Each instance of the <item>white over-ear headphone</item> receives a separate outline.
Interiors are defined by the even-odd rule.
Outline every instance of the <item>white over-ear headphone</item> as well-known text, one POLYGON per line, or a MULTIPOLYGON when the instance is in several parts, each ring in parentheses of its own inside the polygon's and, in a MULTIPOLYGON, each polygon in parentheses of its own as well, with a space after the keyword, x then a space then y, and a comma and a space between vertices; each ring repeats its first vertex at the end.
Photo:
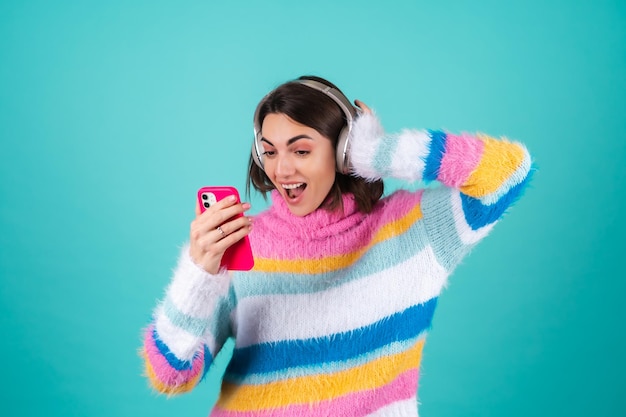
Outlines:
MULTIPOLYGON (((353 107, 348 99, 338 90, 321 82, 305 79, 299 79, 292 82, 307 86, 323 93, 329 97, 338 104, 345 116, 346 120, 346 125, 340 132, 337 143, 336 156, 336 171, 344 174, 348 174, 350 170, 349 163, 349 154, 350 146, 348 138, 354 121, 358 115, 357 110, 353 107)), ((254 116, 254 142, 252 148, 252 156, 254 161, 260 168, 264 170, 264 165, 263 156, 264 150, 261 141, 262 137, 261 132, 261 127, 262 121, 259 120, 259 111, 267 96, 273 93, 271 92, 263 98, 257 107, 254 116)))

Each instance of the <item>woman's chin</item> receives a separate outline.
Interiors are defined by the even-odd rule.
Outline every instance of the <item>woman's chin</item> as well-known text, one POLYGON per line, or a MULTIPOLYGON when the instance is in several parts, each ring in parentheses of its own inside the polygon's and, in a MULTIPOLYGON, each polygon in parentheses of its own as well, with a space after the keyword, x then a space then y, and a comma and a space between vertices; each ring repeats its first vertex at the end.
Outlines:
POLYGON ((289 209, 292 214, 299 217, 303 217, 313 212, 317 207, 309 202, 306 197, 306 190, 294 198, 290 197, 287 193, 283 193, 282 196, 286 203, 289 209))

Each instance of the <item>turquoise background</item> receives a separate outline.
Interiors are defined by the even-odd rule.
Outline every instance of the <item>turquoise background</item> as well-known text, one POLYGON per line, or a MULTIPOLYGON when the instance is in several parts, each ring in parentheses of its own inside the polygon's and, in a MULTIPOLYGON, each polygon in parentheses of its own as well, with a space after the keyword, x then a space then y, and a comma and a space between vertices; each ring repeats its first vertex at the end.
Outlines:
MULTIPOLYGON (((421 416, 625 416, 624 396, 626 386, 624 222, 626 169, 626 4, 620 0, 558 1, 264 1, 0 1, 0 6, 0 350, 2 361, 0 407, 4 416, 206 416, 216 398, 219 378, 229 354, 220 356, 216 370, 193 393, 170 399, 153 394, 141 374, 140 333, 169 280, 194 212, 194 192, 202 185, 234 185, 243 190, 252 131, 251 118, 257 101, 277 84, 303 74, 319 74, 338 84, 351 99, 359 98, 376 109, 389 132, 405 127, 443 128, 453 131, 483 131, 524 141, 534 155, 538 171, 527 194, 453 275, 441 301, 424 355, 420 392, 421 416)), ((252 211, 257 212, 267 204, 254 194, 252 211)))

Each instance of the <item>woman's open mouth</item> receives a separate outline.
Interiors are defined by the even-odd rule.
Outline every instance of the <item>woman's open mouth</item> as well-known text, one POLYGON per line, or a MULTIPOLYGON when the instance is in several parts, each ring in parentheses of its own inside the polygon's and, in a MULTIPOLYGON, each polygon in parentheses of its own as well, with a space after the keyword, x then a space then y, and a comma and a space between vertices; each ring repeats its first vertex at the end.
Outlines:
POLYGON ((306 183, 296 183, 292 184, 282 184, 282 188, 286 191, 285 192, 289 199, 295 199, 300 196, 306 187, 306 183))

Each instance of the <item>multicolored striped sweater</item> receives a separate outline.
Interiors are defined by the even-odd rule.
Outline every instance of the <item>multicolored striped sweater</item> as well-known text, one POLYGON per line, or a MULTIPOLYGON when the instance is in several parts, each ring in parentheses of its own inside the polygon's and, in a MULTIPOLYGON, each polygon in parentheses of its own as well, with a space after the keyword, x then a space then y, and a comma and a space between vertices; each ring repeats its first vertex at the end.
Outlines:
POLYGON ((374 115, 363 115, 354 125, 352 143, 352 164, 357 174, 367 178, 395 177, 410 180, 436 180, 444 186, 414 192, 398 191, 381 200, 370 215, 358 212, 352 195, 344 195, 343 214, 319 210, 303 218, 292 215, 279 195, 274 192, 272 208, 258 215, 250 238, 256 260, 253 271, 211 276, 192 262, 185 247, 171 283, 144 335, 143 353, 147 375, 156 390, 173 395, 192 389, 201 379, 228 338, 234 338, 235 346, 212 417, 379 416, 417 416, 417 389, 422 351, 440 293, 453 269, 476 243, 485 237, 528 182, 531 165, 530 155, 522 145, 481 135, 454 135, 439 131, 409 130, 386 136, 374 115))

